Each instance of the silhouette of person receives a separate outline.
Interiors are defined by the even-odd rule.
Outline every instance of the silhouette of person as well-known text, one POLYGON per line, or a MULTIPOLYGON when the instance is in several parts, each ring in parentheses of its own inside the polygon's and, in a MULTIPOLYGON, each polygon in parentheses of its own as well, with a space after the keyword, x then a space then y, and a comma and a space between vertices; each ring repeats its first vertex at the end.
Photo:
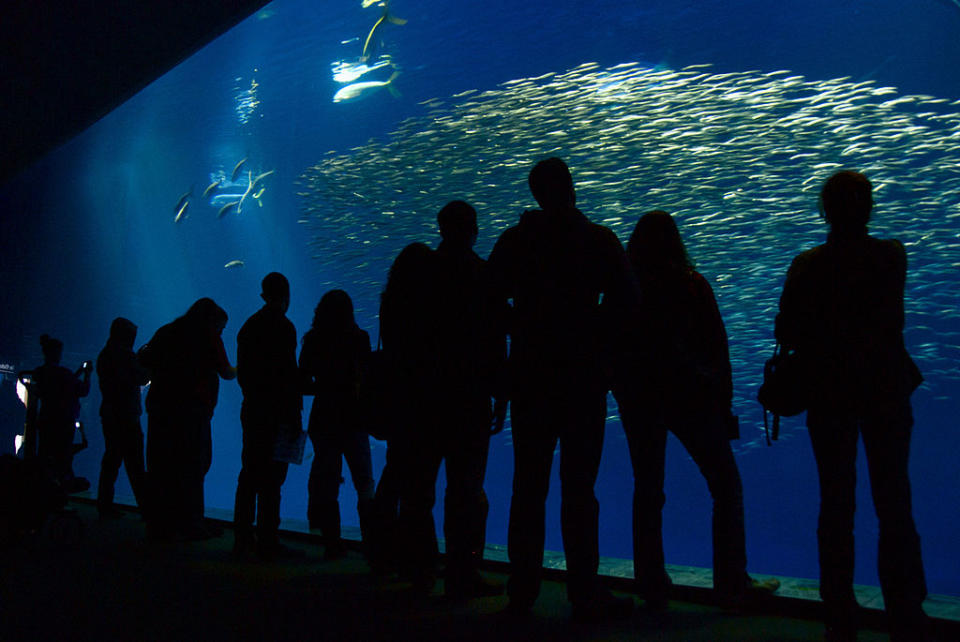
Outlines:
MULTIPOLYGON (((425 381, 433 383, 429 403, 421 407, 416 419, 411 421, 404 436, 405 465, 400 502, 400 530, 416 581, 430 586, 438 555, 433 517, 436 481, 441 463, 445 462, 446 478, 443 525, 447 552, 445 592, 449 597, 464 598, 501 594, 504 586, 482 576, 479 571, 484 549, 488 502, 483 488, 493 416, 491 404, 506 351, 504 335, 495 333, 496 320, 480 277, 485 262, 472 250, 478 231, 475 209, 464 201, 451 201, 439 211, 438 220, 442 240, 433 256, 433 276, 428 282, 433 313, 428 326, 432 331, 434 373, 428 373, 425 381)), ((500 403, 499 427, 506 408, 500 403)))
POLYGON ((80 399, 90 392, 90 375, 94 367, 87 361, 75 372, 60 365, 63 351, 63 342, 44 333, 39 339, 44 357, 44 364, 29 373, 32 377, 32 387, 38 403, 36 420, 38 441, 38 455, 44 467, 54 480, 58 482, 66 493, 80 492, 90 487, 89 481, 84 478, 75 476, 72 467, 74 454, 86 446, 86 439, 78 447, 72 442, 77 428, 80 409, 80 399))
POLYGON ((281 273, 271 272, 261 282, 264 305, 243 324, 237 336, 237 376, 243 395, 241 414, 243 444, 241 470, 238 477, 234 514, 235 538, 234 553, 241 556, 255 550, 262 557, 268 559, 289 551, 279 543, 278 532, 280 521, 281 488, 288 472, 288 463, 275 459, 276 446, 285 433, 300 433, 302 404, 296 354, 297 339, 295 327, 285 315, 290 303, 289 281, 281 273), (254 520, 256 516, 256 534, 254 538, 254 520))
MULTIPOLYGON (((390 267, 386 285, 381 295, 380 318, 380 335, 388 394, 385 401, 391 406, 392 426, 380 429, 387 437, 386 461, 377 486, 374 501, 374 524, 369 550, 371 566, 376 573, 388 573, 396 568, 412 576, 410 557, 403 551, 397 534, 406 434, 414 423, 420 420, 419 412, 434 401, 429 393, 434 382, 436 351, 435 337, 431 330, 434 318, 431 280, 434 276, 434 251, 422 243, 411 243, 403 248, 390 267)), ((427 572, 420 577, 420 587, 425 590, 432 588, 434 581, 433 572, 427 572)), ((436 532, 426 528, 429 547, 436 547, 436 532)))
POLYGON ((149 342, 140 348, 137 359, 150 373, 151 382, 146 399, 148 418, 147 451, 148 510, 146 514, 148 538, 203 539, 219 535, 219 528, 204 523, 204 479, 212 461, 211 419, 218 400, 220 378, 230 380, 236 377, 236 370, 229 362, 221 337, 228 319, 227 313, 210 298, 201 298, 192 305, 184 315, 158 329, 149 342))
POLYGON ((121 464, 125 466, 128 478, 138 506, 143 510, 145 497, 144 439, 140 421, 142 412, 141 387, 149 382, 149 373, 138 361, 133 349, 138 327, 128 319, 118 317, 111 323, 109 340, 98 356, 96 367, 102 399, 100 413, 105 449, 101 464, 97 498, 98 510, 101 517, 116 517, 123 514, 114 504, 114 488, 121 464))
POLYGON ((554 157, 537 163, 528 176, 531 192, 542 209, 523 212, 518 224, 502 233, 488 260, 488 279, 497 301, 513 300, 509 370, 514 469, 508 540, 511 574, 508 585, 509 610, 518 614, 529 612, 539 592, 543 560, 545 505, 556 444, 560 444, 561 523, 567 567, 567 593, 576 617, 588 619, 628 615, 633 607, 632 599, 615 597, 598 583, 598 504, 594 492, 603 443, 607 387, 603 370, 605 324, 599 303, 603 296, 631 297, 632 279, 622 246, 612 230, 591 222, 575 207, 576 197, 571 175, 564 161, 554 157))
POLYGON ((304 393, 314 395, 309 422, 309 435, 315 452, 308 482, 308 517, 310 528, 322 531, 326 559, 334 559, 344 556, 346 549, 341 539, 341 525, 338 498, 343 459, 346 459, 358 499, 357 509, 364 544, 369 537, 372 505, 375 492, 369 438, 361 422, 360 399, 363 368, 370 354, 370 341, 368 333, 358 327, 355 320, 352 300, 344 290, 335 289, 324 294, 315 309, 311 330, 304 335, 299 364, 304 393))
POLYGON ((642 299, 620 344, 625 347, 618 357, 613 388, 630 451, 634 474, 633 517, 634 574, 638 593, 650 609, 666 609, 671 583, 664 566, 662 515, 667 430, 674 433, 700 468, 713 498, 713 582, 721 603, 738 604, 754 592, 770 593, 779 586, 778 580, 754 581, 746 573, 743 495, 740 476, 729 441, 733 387, 726 331, 709 281, 694 269, 672 216, 658 209, 641 216, 627 245, 627 255, 635 273, 642 299))
POLYGON ((912 515, 908 459, 913 420, 910 397, 923 378, 905 348, 903 339, 906 254, 901 242, 870 237, 867 228, 873 206, 871 182, 861 173, 841 170, 826 181, 820 194, 821 214, 830 228, 826 242, 795 257, 787 273, 776 321, 776 337, 785 349, 796 350, 809 367, 809 401, 806 421, 819 474, 820 512, 817 532, 820 558, 820 591, 825 607, 828 637, 839 640, 856 639, 858 608, 853 589, 854 554, 855 468, 858 436, 862 437, 870 475, 873 499, 879 523, 879 576, 893 640, 923 640, 926 620, 921 604, 927 594, 919 540, 912 515))

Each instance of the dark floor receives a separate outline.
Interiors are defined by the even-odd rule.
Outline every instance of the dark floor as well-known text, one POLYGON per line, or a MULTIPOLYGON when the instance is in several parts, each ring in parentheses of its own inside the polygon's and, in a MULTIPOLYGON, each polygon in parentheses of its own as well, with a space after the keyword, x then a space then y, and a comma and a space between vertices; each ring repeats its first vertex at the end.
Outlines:
MULTIPOLYGON (((305 552, 304 559, 267 563, 256 561, 236 562, 231 557, 232 533, 207 542, 164 544, 145 541, 143 524, 136 512, 118 520, 100 521, 89 503, 70 504, 83 524, 83 536, 71 543, 75 521, 54 519, 42 533, 0 553, 0 640, 177 640, 627 640, 822 640, 822 626, 814 620, 779 614, 733 614, 711 606, 675 601, 665 616, 655 617, 640 609, 628 620, 591 626, 572 621, 562 584, 548 580, 531 617, 519 620, 504 616, 505 596, 455 603, 442 598, 442 583, 430 597, 415 597, 402 582, 373 577, 357 552, 337 562, 322 562, 320 546, 306 538, 288 539, 288 544, 305 552)), ((860 641, 885 640, 887 635, 876 631, 863 631, 860 641)))

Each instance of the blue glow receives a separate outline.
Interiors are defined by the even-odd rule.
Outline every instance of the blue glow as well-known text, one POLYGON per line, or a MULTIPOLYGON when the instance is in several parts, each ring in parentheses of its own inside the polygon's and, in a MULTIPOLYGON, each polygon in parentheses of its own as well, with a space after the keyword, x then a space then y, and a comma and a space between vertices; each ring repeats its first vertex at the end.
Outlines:
MULTIPOLYGON (((824 238, 815 198, 820 181, 839 164, 863 169, 877 184, 876 233, 904 239, 909 253, 906 340, 927 381, 913 398, 917 418, 912 456, 914 502, 931 592, 960 595, 956 550, 960 529, 960 495, 956 475, 960 318, 960 70, 942 61, 960 59, 960 10, 940 0, 879 0, 873 3, 657 0, 641 3, 610 0, 449 2, 392 0, 389 8, 408 21, 377 28, 374 59, 359 61, 367 35, 383 10, 359 4, 278 0, 178 66, 80 135, 0 189, 5 229, 0 249, 7 307, 0 335, 14 338, 21 369, 41 363, 37 337, 44 332, 63 338, 67 368, 97 356, 115 316, 125 316, 139 325, 138 346, 202 295, 214 298, 231 316, 223 337, 232 361, 239 325, 260 306, 259 280, 272 269, 288 275, 293 297, 288 315, 303 336, 320 295, 336 286, 352 294, 359 324, 376 340, 378 295, 391 261, 407 241, 436 242, 435 213, 448 199, 465 198, 481 215, 480 255, 531 201, 524 184, 531 161, 554 152, 570 160, 584 212, 614 229, 623 241, 642 211, 660 207, 676 213, 691 253, 715 288, 731 340, 737 411, 745 434, 736 451, 744 484, 751 571, 816 578, 817 477, 802 422, 788 420, 775 448, 762 447, 762 423, 754 395, 771 343, 776 299, 791 257, 824 238), (385 82, 398 72, 387 91, 364 92, 363 101, 333 101, 349 83, 385 82), (187 192, 190 205, 175 224, 179 197, 187 192)), ((698 471, 673 439, 668 448, 664 538, 668 562, 710 567, 710 501, 698 471)), ((601 511, 601 553, 629 558, 632 472, 613 400, 598 488, 601 511)), ((240 466, 240 394, 235 382, 224 382, 214 421, 214 459, 205 490, 209 507, 230 509, 240 466)), ((509 432, 492 440, 487 487, 491 506, 487 541, 505 545, 512 461, 509 432)), ((865 467, 859 469, 856 582, 876 585, 876 531, 865 467)), ((96 384, 81 411, 91 445, 75 459, 77 473, 96 480, 102 448, 96 384)), ((304 520, 310 446, 302 466, 292 466, 283 494, 283 515, 304 520)), ((556 482, 548 506, 548 548, 562 550, 556 482)), ((356 523, 352 486, 340 492, 345 524, 356 523)), ((375 476, 383 465, 383 444, 374 441, 375 476)))

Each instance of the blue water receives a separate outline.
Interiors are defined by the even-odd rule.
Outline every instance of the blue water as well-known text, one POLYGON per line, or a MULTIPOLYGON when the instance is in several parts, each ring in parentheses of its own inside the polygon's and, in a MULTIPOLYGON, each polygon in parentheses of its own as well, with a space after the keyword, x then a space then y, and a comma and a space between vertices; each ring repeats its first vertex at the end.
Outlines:
MULTIPOLYGON (((947 100, 927 107, 913 102, 896 109, 913 121, 875 121, 877 149, 841 158, 889 184, 877 197, 877 232, 903 237, 910 253, 907 342, 928 380, 913 398, 917 421, 911 459, 916 514, 931 592, 960 595, 960 562, 954 548, 960 537, 956 471, 960 324, 956 303, 960 294, 960 142, 952 102, 960 98, 960 7, 947 0, 852 2, 670 1, 630 2, 489 0, 483 3, 393 0, 390 10, 408 24, 384 26, 374 55, 399 67, 398 98, 383 89, 358 102, 335 103, 331 63, 354 60, 380 9, 361 9, 359 0, 337 4, 279 0, 206 47, 70 142, 0 189, 3 312, 0 317, 0 363, 23 369, 40 363, 39 334, 50 333, 66 342, 65 365, 73 367, 100 351, 114 316, 127 316, 141 327, 138 344, 202 296, 211 296, 231 314, 223 340, 234 357, 236 330, 259 306, 259 280, 272 269, 286 273, 293 289, 289 315, 302 335, 321 294, 335 286, 353 294, 360 324, 376 337, 376 297, 392 257, 409 240, 435 241, 432 215, 451 197, 481 202, 481 254, 530 201, 523 187, 527 166, 498 167, 493 189, 455 170, 503 163, 485 156, 482 141, 468 144, 469 115, 501 108, 521 92, 507 81, 566 73, 588 62, 607 75, 624 62, 669 75, 691 65, 712 65, 695 71, 711 74, 789 72, 813 84, 839 79, 897 90, 881 99, 920 95, 947 100), (268 172, 261 198, 218 220, 217 208, 199 198, 206 185, 248 158, 231 194, 244 192, 246 171, 268 172), (413 172, 433 148, 463 140, 462 155, 435 169, 429 184, 413 172), (928 152, 911 156, 884 134, 920 122, 926 129, 909 143, 933 141, 928 152), (447 116, 452 129, 425 146, 413 136, 447 116), (194 196, 182 222, 173 223, 176 200, 191 188, 194 196), (389 166, 388 154, 404 162, 389 166)), ((734 156, 698 174, 697 155, 681 145, 672 155, 688 165, 668 168, 644 140, 612 158, 608 148, 586 151, 591 140, 609 135, 597 127, 563 139, 559 155, 571 159, 576 178, 595 173, 579 193, 586 213, 626 236, 640 213, 658 206, 677 211, 692 253, 714 285, 728 326, 744 437, 736 448, 745 490, 749 566, 757 572, 816 578, 817 482, 810 446, 800 420, 788 420, 775 448, 763 447, 755 395, 783 274, 792 255, 823 240, 812 193, 802 183, 816 172, 799 160, 777 155, 786 188, 769 196, 800 199, 789 206, 704 196, 713 222, 684 200, 691 184, 733 170, 734 156), (689 170, 664 204, 649 190, 689 170), (606 187, 639 175, 642 193, 606 187), (792 214, 772 229, 764 222, 785 208, 792 214)), ((668 449, 664 538, 668 563, 710 566, 710 507, 705 482, 673 439, 668 449)), ((625 442, 611 401, 603 465, 596 490, 601 504, 601 553, 629 558, 631 473, 625 442)), ((227 381, 214 420, 214 462, 206 485, 208 506, 231 508, 240 461, 239 389, 227 381)), ((488 474, 489 542, 505 544, 512 461, 508 432, 493 439, 488 474)), ((876 585, 876 523, 862 466, 857 527, 857 582, 876 585)), ((643 103, 612 75, 599 93, 624 97, 589 103, 588 113, 619 117, 674 92, 668 79, 649 83, 643 103)), ((102 451, 96 389, 82 406, 92 446, 76 457, 75 471, 95 480, 102 451)), ((510 133, 527 122, 513 111, 492 119, 499 149, 521 160, 547 150, 510 133)), ((9 452, 23 415, 8 376, 0 387, 0 451, 9 452)), ((283 514, 305 517, 307 464, 292 468, 284 489, 283 514)), ((815 137, 796 144, 836 158, 847 135, 811 125, 815 137)), ((556 482, 549 503, 547 547, 562 551, 556 482)), ((527 119, 572 119, 573 112, 548 109, 541 97, 527 119)), ((745 122, 754 108, 734 97, 727 124, 745 122)), ((356 523, 349 482, 341 494, 345 523, 356 523)), ((670 108, 686 128, 695 106, 681 101, 670 108)), ((383 445, 373 441, 375 473, 383 466, 383 445)), ((391 70, 384 67, 360 79, 386 81, 391 70)), ((763 140, 757 136, 757 158, 767 158, 763 140)))

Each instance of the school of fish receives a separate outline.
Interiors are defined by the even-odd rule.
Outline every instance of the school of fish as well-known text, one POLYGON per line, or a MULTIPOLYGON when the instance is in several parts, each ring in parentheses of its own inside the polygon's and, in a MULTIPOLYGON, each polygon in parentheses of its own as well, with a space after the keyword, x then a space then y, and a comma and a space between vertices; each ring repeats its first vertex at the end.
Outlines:
MULTIPOLYGON (((762 444, 762 418, 754 396, 773 345, 772 328, 782 281, 793 255, 824 241, 826 226, 818 216, 817 197, 824 180, 841 167, 865 172, 875 186, 872 234, 902 239, 909 254, 905 341, 925 376, 931 400, 943 401, 956 390, 960 372, 960 121, 960 101, 926 95, 906 95, 893 88, 847 78, 812 80, 786 71, 717 73, 704 64, 674 70, 629 63, 607 68, 589 62, 568 71, 508 81, 489 91, 473 90, 423 103, 425 115, 402 121, 392 133, 344 153, 331 152, 299 177, 301 221, 310 232, 313 255, 329 285, 347 289, 358 304, 358 316, 373 318, 390 262, 409 241, 436 241, 435 213, 448 201, 460 197, 474 204, 480 216, 479 254, 486 255, 501 232, 517 221, 522 210, 535 206, 526 185, 528 169, 540 158, 561 155, 572 168, 580 208, 594 221, 611 227, 625 244, 639 215, 654 208, 672 212, 698 269, 713 283, 730 338, 737 411, 745 430, 741 448, 762 444)), ((801 424, 786 422, 783 437, 790 438, 801 424)))

